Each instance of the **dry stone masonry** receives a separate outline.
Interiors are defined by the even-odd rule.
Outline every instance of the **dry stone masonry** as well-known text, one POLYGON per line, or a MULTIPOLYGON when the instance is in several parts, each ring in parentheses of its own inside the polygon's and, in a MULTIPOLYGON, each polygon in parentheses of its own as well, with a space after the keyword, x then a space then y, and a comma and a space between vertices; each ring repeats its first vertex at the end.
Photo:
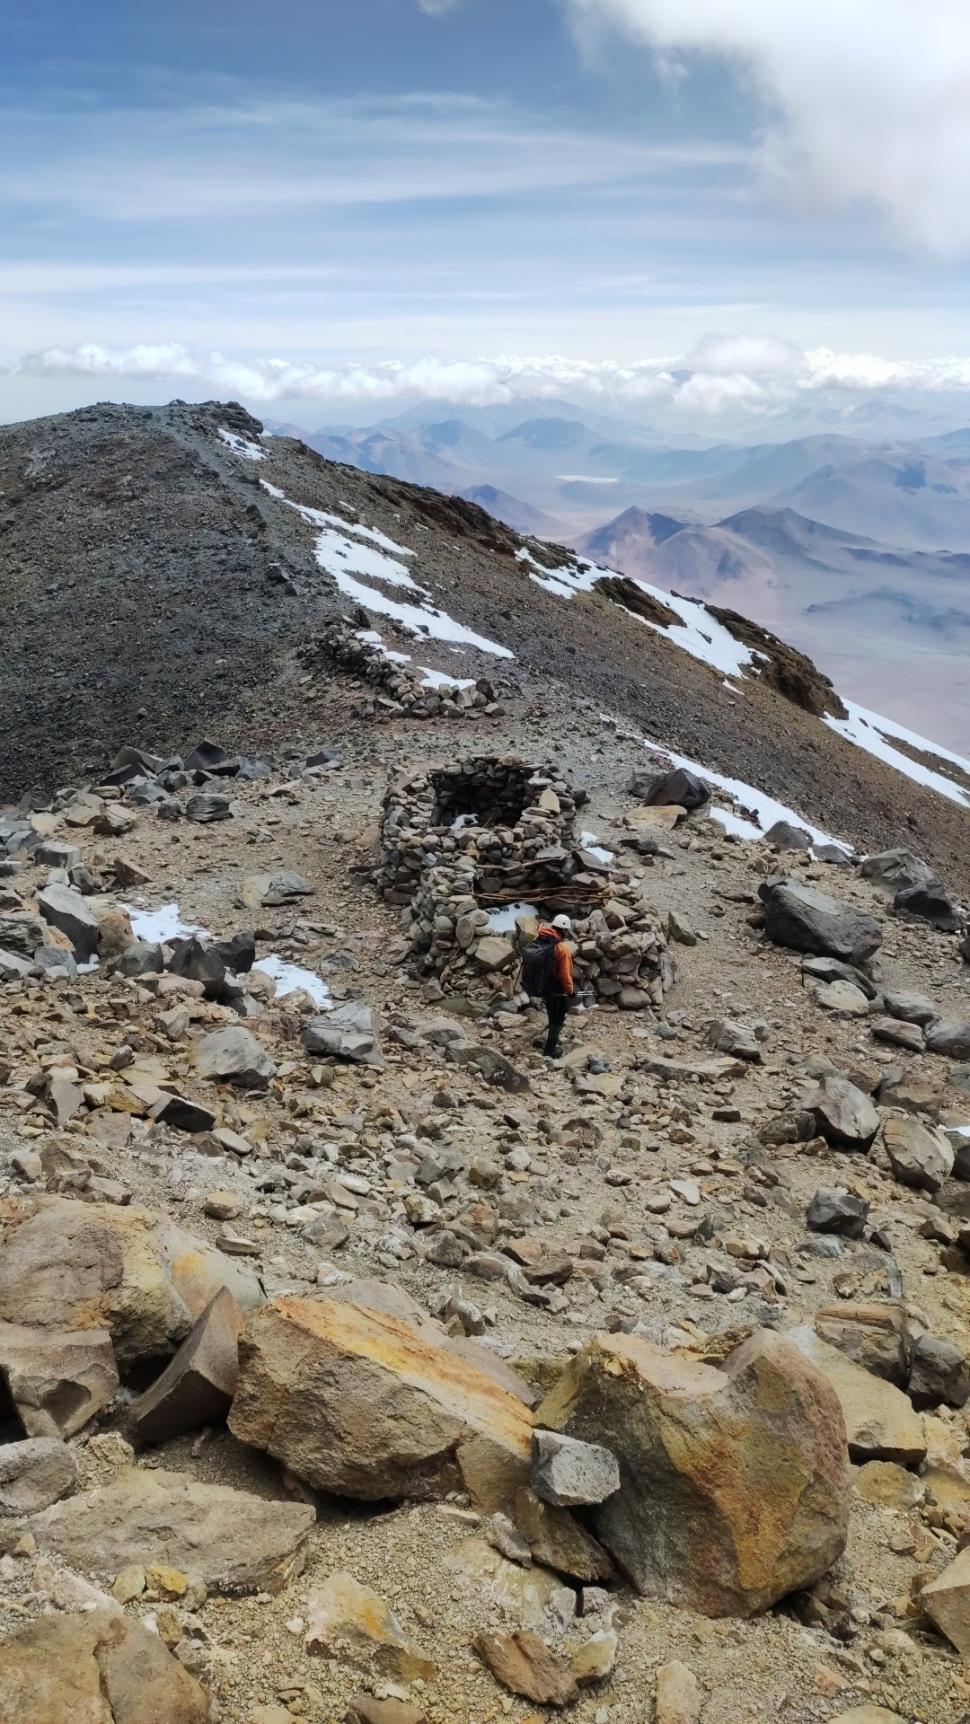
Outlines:
POLYGON ((422 719, 467 716, 470 712, 492 714, 498 710, 494 688, 485 677, 471 682, 431 677, 406 654, 389 651, 369 629, 355 629, 341 620, 328 624, 306 654, 307 663, 314 669, 328 669, 334 661, 358 680, 374 685, 378 692, 374 700, 368 703, 365 716, 386 719, 403 715, 422 719))
POLYGON ((626 1011, 659 1005, 673 972, 659 916, 644 896, 637 876, 615 867, 604 851, 578 843, 574 829, 578 796, 556 769, 512 756, 484 756, 432 771, 391 787, 384 800, 378 885, 387 902, 401 906, 417 972, 439 977, 443 986, 465 987, 477 978, 486 980, 500 996, 515 997, 520 949, 535 933, 539 920, 564 912, 572 918, 577 989, 626 1011))

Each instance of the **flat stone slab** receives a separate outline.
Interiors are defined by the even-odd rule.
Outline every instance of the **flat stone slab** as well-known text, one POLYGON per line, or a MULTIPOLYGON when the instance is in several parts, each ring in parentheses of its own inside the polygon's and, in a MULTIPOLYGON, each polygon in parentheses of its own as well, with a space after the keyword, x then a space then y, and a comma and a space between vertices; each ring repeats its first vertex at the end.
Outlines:
POLYGON ((198 1482, 183 1474, 132 1468, 114 1478, 110 1485, 84 1492, 25 1521, 40 1550, 60 1558, 71 1567, 102 1582, 112 1583, 120 1571, 131 1564, 170 1567, 201 1578, 210 1592, 227 1594, 276 1593, 303 1568, 307 1536, 315 1521, 315 1510, 307 1504, 263 1499, 231 1488, 198 1482))

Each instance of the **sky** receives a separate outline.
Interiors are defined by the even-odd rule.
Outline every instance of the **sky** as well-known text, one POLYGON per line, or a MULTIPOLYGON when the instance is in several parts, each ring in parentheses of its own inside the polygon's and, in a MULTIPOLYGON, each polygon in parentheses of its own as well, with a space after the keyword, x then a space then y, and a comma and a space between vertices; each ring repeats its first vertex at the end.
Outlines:
POLYGON ((263 414, 311 424, 385 416, 419 396, 460 402, 562 396, 669 411, 687 428, 734 411, 775 413, 795 397, 848 398, 889 390, 934 403, 970 390, 970 39, 963 0, 681 0, 251 0, 167 0, 163 7, 113 0, 36 0, 7 10, 0 80, 0 420, 27 417, 106 398, 144 401, 232 394, 263 414))

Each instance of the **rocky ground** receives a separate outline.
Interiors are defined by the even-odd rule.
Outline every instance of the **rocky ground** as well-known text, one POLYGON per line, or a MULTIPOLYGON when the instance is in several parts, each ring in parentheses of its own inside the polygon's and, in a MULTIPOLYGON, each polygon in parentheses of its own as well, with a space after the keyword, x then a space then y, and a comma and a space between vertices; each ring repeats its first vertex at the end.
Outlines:
MULTIPOLYGON (((0 1647, 0 1719, 31 1724, 77 1716, 89 1667, 97 1722, 211 1718, 235 1724, 362 1719, 365 1724, 525 1724, 561 1709, 587 1724, 752 1724, 765 1719, 956 1724, 970 1715, 970 1582, 948 1573, 968 1537, 966 1165, 955 1128, 970 1120, 968 973, 957 934, 895 913, 885 886, 856 869, 729 838, 703 811, 655 832, 656 854, 626 849, 643 746, 590 710, 538 712, 532 699, 460 723, 359 720, 360 687, 338 676, 292 695, 286 749, 273 742, 266 776, 213 778, 147 804, 127 787, 59 795, 4 865, 0 901, 0 1371, 7 1386, 0 1479, 0 1626, 41 1637, 0 1647), (535 754, 536 742, 589 797, 580 820, 646 887, 669 932, 678 973, 660 1014, 588 1009, 571 1016, 563 1061, 542 1061, 535 1013, 495 1009, 484 984, 454 998, 411 971, 398 917, 372 887, 381 797, 390 779, 474 752, 535 754), (329 988, 333 1007, 369 1007, 380 1052, 305 1032, 324 1015, 300 992, 276 998, 268 977, 158 952, 136 912, 175 904, 182 921, 306 968, 329 988), (554 1512, 528 1456, 528 1425, 537 1417, 619 1455, 624 1483, 611 1512, 585 1486, 554 1512), (844 974, 766 937, 786 906, 757 892, 778 871, 838 898, 858 965, 844 974), (155 1411, 141 1397, 219 1286, 233 1297, 194 1331, 197 1361, 155 1411), (99 1356, 49 1365, 22 1350, 53 1330, 110 1335, 99 1356), (480 1077, 472 1049, 504 1055, 514 1089, 480 1077), (191 818, 192 797, 227 799, 226 818, 191 818), (150 1668, 154 1711, 137 1711, 130 1695, 150 1668), (75 975, 72 955, 99 954, 97 969, 75 975), (49 1448, 17 1460, 25 1433, 49 1448)), ((233 739, 258 756, 266 738, 252 731, 233 739)))

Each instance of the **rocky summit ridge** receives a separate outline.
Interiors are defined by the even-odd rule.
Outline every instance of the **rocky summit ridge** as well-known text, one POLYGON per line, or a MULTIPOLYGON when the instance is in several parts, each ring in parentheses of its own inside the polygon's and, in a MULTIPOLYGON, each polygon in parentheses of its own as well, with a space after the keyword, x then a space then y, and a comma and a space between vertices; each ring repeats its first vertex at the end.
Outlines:
POLYGON ((565 1715, 585 1724, 963 1724, 970 1708, 970 1198, 970 947, 963 763, 887 727, 859 742, 858 718, 808 660, 745 619, 652 590, 501 526, 470 504, 328 463, 228 404, 97 408, 0 433, 0 545, 9 634, 0 668, 10 733, 0 825, 0 1715, 1 1724, 481 1724, 565 1715), (542 1018, 520 993, 519 955, 543 915, 569 913, 579 996, 559 1063, 540 1057, 542 1018))

